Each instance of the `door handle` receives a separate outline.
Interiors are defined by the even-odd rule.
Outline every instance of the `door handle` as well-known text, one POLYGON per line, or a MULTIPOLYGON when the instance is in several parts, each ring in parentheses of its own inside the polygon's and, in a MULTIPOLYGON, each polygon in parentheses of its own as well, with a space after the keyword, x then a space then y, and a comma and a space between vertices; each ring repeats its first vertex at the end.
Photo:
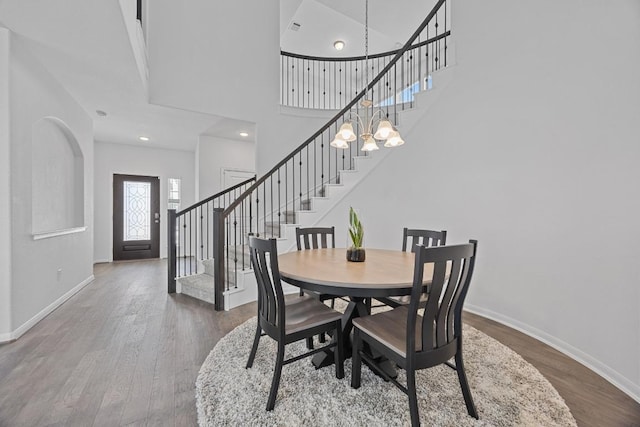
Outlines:
POLYGON ((155 221, 153 222, 158 223, 160 222, 160 213, 156 212, 155 214, 154 212, 154 217, 155 221))

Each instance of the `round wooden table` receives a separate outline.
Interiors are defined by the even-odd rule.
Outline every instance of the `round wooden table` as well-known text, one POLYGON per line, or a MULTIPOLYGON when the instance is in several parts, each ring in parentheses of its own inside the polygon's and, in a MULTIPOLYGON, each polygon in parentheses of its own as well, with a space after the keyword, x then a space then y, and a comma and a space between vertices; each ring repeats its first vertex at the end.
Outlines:
MULTIPOLYGON (((366 260, 362 262, 350 262, 346 260, 346 248, 328 248, 289 252, 278 256, 279 269, 282 280, 298 287, 322 293, 349 297, 350 301, 342 319, 343 335, 345 342, 345 354, 350 354, 350 334, 353 327, 352 322, 354 318, 370 314, 370 298, 406 295, 411 293, 414 272, 415 254, 396 250, 366 249, 366 260)), ((333 363, 333 352, 324 353, 314 355, 313 364, 317 368, 333 363)), ((395 366, 382 366, 389 375, 395 375, 395 366)), ((431 265, 425 265, 425 277, 432 277, 431 265)), ((424 282, 425 287, 430 284, 430 280, 424 282)))

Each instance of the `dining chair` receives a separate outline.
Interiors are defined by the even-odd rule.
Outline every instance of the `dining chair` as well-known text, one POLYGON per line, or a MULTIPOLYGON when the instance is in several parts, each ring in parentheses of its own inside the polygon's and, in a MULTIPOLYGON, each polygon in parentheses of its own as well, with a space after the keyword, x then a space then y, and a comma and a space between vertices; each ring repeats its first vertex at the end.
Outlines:
POLYGON ((402 251, 407 252, 407 246, 408 238, 411 238, 411 245, 410 243, 411 252, 415 252, 415 245, 422 245, 427 247, 440 246, 446 245, 446 237, 447 233, 445 230, 439 231, 419 229, 409 229, 405 227, 403 230, 403 236, 402 251))
POLYGON ((361 365, 363 360, 384 378, 394 384, 408 395, 412 427, 420 424, 416 388, 416 371, 442 364, 446 364, 456 370, 468 414, 478 420, 478 417, 464 369, 463 350, 462 309, 470 285, 476 257, 477 241, 471 239, 468 244, 434 247, 416 246, 414 276, 410 303, 385 312, 353 319, 354 333, 351 386, 358 389, 361 384, 361 365), (406 371, 406 386, 389 377, 362 351, 365 342, 374 350, 381 353, 406 371), (424 291, 424 265, 433 262, 433 272, 428 290, 429 294, 423 314, 419 313, 421 296, 424 291), (450 362, 451 358, 455 359, 455 365, 450 362))
MULTIPOLYGON (((297 251, 323 248, 327 248, 330 240, 331 248, 335 248, 335 227, 311 227, 305 228, 295 227, 296 235, 297 251)), ((331 308, 335 308, 335 301, 336 295, 328 294, 324 294, 312 291, 300 289, 300 295, 307 294, 314 297, 320 301, 331 300, 331 308)), ((307 349, 313 349, 313 338, 307 339, 307 349)), ((325 334, 320 334, 319 339, 321 343, 325 343, 325 334)))
MULTIPOLYGON (((410 229, 405 227, 403 230, 402 252, 407 252, 407 244, 410 237, 411 242, 408 248, 411 248, 411 252, 415 252, 415 245, 422 245, 426 247, 442 246, 446 245, 446 239, 447 231, 443 230, 439 231, 422 229, 410 229)), ((386 305, 394 308, 409 303, 409 296, 393 296, 391 297, 381 297, 376 299, 386 305)), ((423 295, 422 305, 426 304, 426 295, 423 295)))
POLYGON ((256 332, 246 368, 252 368, 261 336, 267 335, 277 342, 277 357, 271 386, 267 402, 266 411, 272 410, 274 407, 283 366, 332 347, 337 347, 335 353, 335 372, 338 379, 344 378, 344 357, 341 322, 342 314, 334 310, 310 296, 297 294, 284 296, 278 265, 276 239, 262 239, 251 236, 249 240, 250 258, 258 286, 258 315, 256 332), (335 331, 336 340, 322 347, 285 360, 284 355, 286 345, 321 333, 335 331))

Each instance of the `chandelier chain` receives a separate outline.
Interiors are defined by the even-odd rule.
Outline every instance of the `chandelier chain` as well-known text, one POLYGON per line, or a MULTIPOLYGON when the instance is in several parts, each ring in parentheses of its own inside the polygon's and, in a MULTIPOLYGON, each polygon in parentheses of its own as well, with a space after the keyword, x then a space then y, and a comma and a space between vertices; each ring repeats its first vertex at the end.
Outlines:
POLYGON ((365 0, 365 95, 364 99, 368 99, 368 87, 369 83, 368 74, 368 48, 369 48, 368 44, 369 40, 368 29, 368 0, 365 0))

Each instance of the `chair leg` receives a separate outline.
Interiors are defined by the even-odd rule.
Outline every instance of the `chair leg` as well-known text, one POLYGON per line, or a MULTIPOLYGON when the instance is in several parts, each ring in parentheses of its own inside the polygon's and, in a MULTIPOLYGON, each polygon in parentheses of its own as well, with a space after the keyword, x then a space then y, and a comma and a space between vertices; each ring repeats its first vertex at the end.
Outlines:
POLYGON ((337 344, 336 348, 334 361, 336 366, 336 378, 340 379, 344 378, 344 346, 341 327, 341 321, 337 321, 336 326, 334 338, 337 344))
POLYGON ((270 391, 266 408, 267 411, 271 411, 274 408, 282 370, 284 360, 284 356, 285 344, 281 342, 278 342, 278 350, 275 368, 270 391))
POLYGON ((407 382, 407 392, 409 400, 411 423, 412 427, 415 427, 420 425, 417 396, 415 378, 415 370, 412 366, 407 366, 406 372, 407 382))
POLYGON ((308 350, 313 350, 314 348, 313 341, 313 337, 310 337, 306 338, 306 346, 308 350))
POLYGON ((326 341, 326 336, 324 332, 320 334, 319 335, 319 342, 321 343, 325 343, 326 341))
POLYGON ((259 319, 258 321, 257 319, 258 323, 256 330, 255 336, 251 351, 246 365, 246 369, 251 368, 253 364, 254 360, 257 350, 262 331, 260 326, 259 319))
POLYGON ((354 328, 353 342, 352 347, 352 370, 351 387, 355 389, 360 388, 361 376, 361 358, 360 351, 362 346, 362 342, 360 336, 360 332, 358 328, 354 328))
POLYGON ((334 309, 335 307, 335 298, 332 298, 331 301, 331 308, 334 309))
POLYGON ((466 376, 462 355, 462 351, 458 351, 455 356, 456 368, 466 407, 469 415, 477 419, 479 418, 471 393, 466 376))

